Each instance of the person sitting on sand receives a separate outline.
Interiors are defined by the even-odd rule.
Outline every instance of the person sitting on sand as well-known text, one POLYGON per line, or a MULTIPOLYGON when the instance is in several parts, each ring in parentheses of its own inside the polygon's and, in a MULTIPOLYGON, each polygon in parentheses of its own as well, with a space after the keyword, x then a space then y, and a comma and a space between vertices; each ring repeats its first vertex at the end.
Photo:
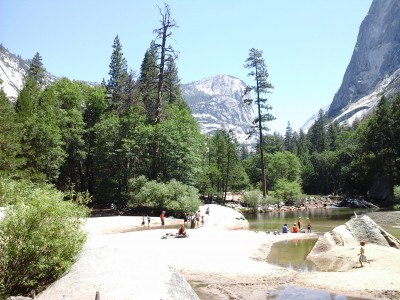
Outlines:
POLYGON ((296 223, 294 223, 292 229, 292 231, 290 232, 294 233, 298 233, 298 229, 296 223))
POLYGON ((178 232, 177 236, 180 237, 186 237, 187 235, 186 229, 184 225, 181 225, 178 231, 178 232))
POLYGON ((288 233, 288 229, 287 224, 284 224, 282 227, 282 233, 288 233))

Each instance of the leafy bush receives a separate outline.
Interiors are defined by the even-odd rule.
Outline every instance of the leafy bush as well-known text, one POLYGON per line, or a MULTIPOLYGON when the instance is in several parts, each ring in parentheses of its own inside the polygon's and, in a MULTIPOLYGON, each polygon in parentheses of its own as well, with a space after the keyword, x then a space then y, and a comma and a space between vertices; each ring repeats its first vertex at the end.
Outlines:
POLYGON ((400 186, 394 186, 394 196, 397 202, 400 203, 400 186))
POLYGON ((263 198, 261 192, 258 190, 251 190, 253 191, 248 191, 243 194, 243 200, 247 205, 249 207, 254 210, 258 207, 261 202, 263 198))
POLYGON ((47 185, 36 185, 25 181, 19 182, 4 179, 0 181, 0 206, 6 205, 5 216, 0 222, 0 298, 5 299, 8 295, 27 294, 33 289, 39 291, 59 277, 71 266, 85 241, 86 236, 82 229, 82 219, 88 215, 88 210, 83 206, 71 201, 63 201, 64 194, 47 185))
POLYGON ((284 179, 281 179, 277 181, 277 182, 275 190, 274 197, 285 202, 286 205, 292 205, 299 201, 302 195, 301 187, 299 183, 295 181, 291 182, 284 179))
POLYGON ((144 181, 142 179, 132 181, 132 187, 141 187, 139 191, 136 190, 131 193, 131 197, 128 203, 128 206, 133 207, 136 205, 140 205, 155 208, 162 210, 167 209, 165 210, 174 211, 180 213, 194 213, 198 208, 200 204, 198 190, 191 186, 186 185, 176 180, 172 180, 168 183, 164 183, 153 181, 144 181))

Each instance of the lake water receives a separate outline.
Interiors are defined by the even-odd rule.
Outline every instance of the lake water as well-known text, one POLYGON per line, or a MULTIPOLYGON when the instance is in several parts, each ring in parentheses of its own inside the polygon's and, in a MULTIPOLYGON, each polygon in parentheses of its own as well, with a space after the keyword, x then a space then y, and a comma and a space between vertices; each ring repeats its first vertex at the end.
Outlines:
MULTIPOLYGON (((281 231, 282 225, 286 223, 290 229, 294 223, 297 223, 298 217, 301 217, 302 223, 302 228, 306 228, 307 220, 307 216, 311 221, 313 233, 323 234, 331 230, 336 227, 345 223, 353 217, 356 213, 359 217, 366 213, 372 211, 368 209, 331 208, 314 208, 316 209, 299 210, 295 211, 267 212, 268 213, 252 214, 246 213, 245 216, 250 224, 250 230, 265 231, 281 231)), ((400 229, 386 224, 378 224, 389 233, 398 238, 400 238, 400 229)))
MULTIPOLYGON (((312 232, 321 235, 331 230, 336 227, 345 223, 357 214, 359 217, 371 210, 365 209, 333 208, 318 208, 312 209, 295 211, 275 212, 271 212, 259 214, 244 214, 250 224, 250 230, 264 231, 269 232, 277 231, 281 232, 282 225, 286 223, 290 229, 300 215, 302 222, 302 228, 306 228, 307 218, 310 218, 312 226, 312 232)), ((300 272, 310 272, 319 271, 314 263, 305 259, 316 243, 317 239, 288 239, 288 240, 276 243, 272 247, 270 252, 266 260, 269 263, 296 270, 300 272)), ((348 297, 344 295, 334 294, 321 290, 306 289, 296 286, 286 286, 270 292, 266 299, 285 300, 305 299, 348 300, 360 300, 366 298, 348 297)), ((390 233, 398 238, 400 237, 400 230, 384 224, 378 224, 390 233)))

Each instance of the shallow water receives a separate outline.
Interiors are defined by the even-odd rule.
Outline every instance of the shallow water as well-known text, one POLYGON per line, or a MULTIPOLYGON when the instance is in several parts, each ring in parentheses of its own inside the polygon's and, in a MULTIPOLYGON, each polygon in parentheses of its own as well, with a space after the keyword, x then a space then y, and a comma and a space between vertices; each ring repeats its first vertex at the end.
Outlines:
POLYGON ((331 293, 321 290, 306 289, 295 286, 286 286, 273 291, 268 293, 266 299, 285 300, 311 299, 328 300, 368 300, 368 298, 350 297, 345 296, 331 293))
POLYGON ((306 259, 306 257, 314 246, 317 240, 318 239, 290 239, 280 242, 274 243, 271 248, 271 250, 267 258, 268 263, 295 270, 302 272, 318 271, 316 265, 311 261, 306 259))

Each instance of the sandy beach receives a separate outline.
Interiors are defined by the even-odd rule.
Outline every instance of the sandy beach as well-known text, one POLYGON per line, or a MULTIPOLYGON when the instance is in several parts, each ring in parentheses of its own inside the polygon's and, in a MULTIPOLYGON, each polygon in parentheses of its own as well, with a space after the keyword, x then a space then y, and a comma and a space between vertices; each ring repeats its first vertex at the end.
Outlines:
MULTIPOLYGON (((268 264, 266 260, 272 244, 279 241, 302 238, 316 238, 314 234, 296 234, 276 235, 246 230, 226 230, 211 226, 188 230, 189 238, 177 239, 160 239, 168 232, 176 233, 177 229, 159 229, 159 218, 152 219, 152 225, 158 229, 141 229, 141 217, 118 217, 94 218, 88 219, 86 226, 89 237, 80 257, 69 272, 40 295, 37 299, 60 299, 64 296, 70 300, 94 299, 95 292, 99 291, 102 299, 196 299, 178 293, 171 284, 171 276, 177 274, 189 282, 201 299, 267 299, 272 292, 279 288, 293 286, 309 289, 317 289, 341 295, 371 299, 400 299, 399 250, 387 247, 372 245, 366 245, 366 253, 371 262, 362 268, 358 267, 358 247, 349 247, 338 252, 336 258, 342 262, 340 271, 328 272, 300 272, 268 264)), ((184 220, 167 220, 167 225, 179 226, 184 220)), ((181 282, 177 286, 186 284, 181 282)))

